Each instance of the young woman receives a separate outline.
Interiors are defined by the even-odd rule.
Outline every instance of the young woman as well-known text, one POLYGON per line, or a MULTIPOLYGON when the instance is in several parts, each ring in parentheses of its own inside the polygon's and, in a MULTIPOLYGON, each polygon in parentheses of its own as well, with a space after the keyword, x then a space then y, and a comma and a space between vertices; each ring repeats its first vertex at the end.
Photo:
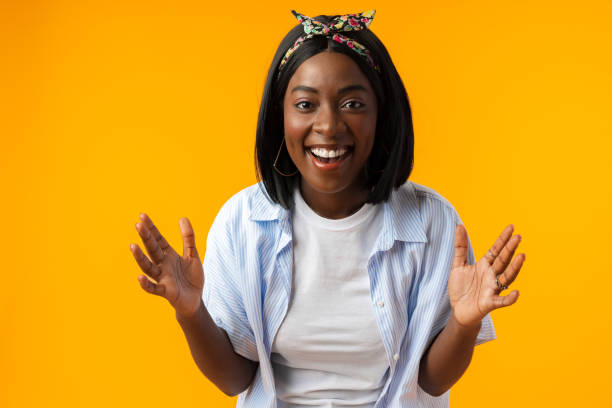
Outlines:
POLYGON ((132 243, 131 250, 144 275, 137 277, 144 291, 167 298, 174 309, 199 369, 227 395, 239 395, 238 407, 448 407, 449 389, 468 368, 475 345, 496 338, 489 311, 515 303, 519 292, 499 295, 515 279, 526 257, 523 253, 512 259, 521 238, 509 225, 477 264, 467 234, 453 206, 433 190, 407 180, 413 166, 413 133, 410 108, 404 86, 383 44, 368 28, 375 12, 368 13, 310 18, 294 12, 300 23, 282 40, 269 71, 259 115, 256 143, 256 164, 260 182, 236 194, 221 209, 210 230, 203 265, 197 252, 192 227, 186 217, 180 220, 184 251, 181 257, 169 245, 145 213, 136 227, 151 259, 132 243))

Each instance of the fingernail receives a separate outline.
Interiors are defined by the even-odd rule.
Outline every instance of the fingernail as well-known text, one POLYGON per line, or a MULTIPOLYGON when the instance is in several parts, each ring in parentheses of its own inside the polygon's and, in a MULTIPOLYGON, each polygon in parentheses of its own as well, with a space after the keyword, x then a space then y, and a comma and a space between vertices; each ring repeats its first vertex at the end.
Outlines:
POLYGON ((145 218, 145 214, 144 213, 140 213, 139 216, 143 221, 145 218))
POLYGON ((133 244, 134 243, 130 244, 130 250, 134 250, 135 249, 135 245, 133 244))
POLYGON ((136 223, 135 226, 137 230, 140 226, 140 223, 136 223))

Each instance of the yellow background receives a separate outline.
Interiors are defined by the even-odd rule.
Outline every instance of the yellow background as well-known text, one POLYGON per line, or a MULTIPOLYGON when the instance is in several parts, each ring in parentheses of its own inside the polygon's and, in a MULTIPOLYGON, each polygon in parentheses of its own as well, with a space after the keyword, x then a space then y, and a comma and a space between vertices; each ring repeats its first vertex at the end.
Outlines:
POLYGON ((128 245, 139 240, 134 228, 139 211, 147 212, 180 252, 179 217, 190 217, 202 256, 207 232, 220 206, 237 191, 255 182, 253 151, 257 113, 267 68, 282 37, 296 23, 289 9, 311 15, 378 10, 371 28, 386 45, 406 85, 413 110, 416 139, 414 181, 432 187, 454 204, 467 228, 479 259, 506 225, 513 222, 524 240, 519 249, 528 256, 514 287, 522 291, 516 306, 492 312, 499 339, 476 348, 471 367, 451 392, 452 407, 498 406, 605 406, 609 404, 611 311, 608 295, 612 282, 610 252, 612 193, 611 175, 612 9, 610 1, 444 1, 440 2, 342 1, 274 2, 126 1, 5 1, 0 2, 0 85, 1 185, 0 406, 5 407, 233 407, 236 401, 222 394, 198 371, 169 303, 142 291, 137 282, 138 269, 128 245))

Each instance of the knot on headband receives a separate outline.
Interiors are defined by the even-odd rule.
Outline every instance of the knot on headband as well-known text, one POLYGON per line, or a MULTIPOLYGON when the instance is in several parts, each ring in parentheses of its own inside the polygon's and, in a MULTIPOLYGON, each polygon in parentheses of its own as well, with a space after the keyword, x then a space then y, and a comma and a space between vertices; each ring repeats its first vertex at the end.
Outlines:
POLYGON ((373 68, 380 73, 380 68, 374 62, 369 51, 360 43, 340 33, 344 32, 359 31, 368 28, 374 17, 375 10, 371 10, 366 12, 355 14, 348 14, 335 17, 327 24, 318 21, 292 10, 292 13, 298 20, 302 24, 305 35, 299 37, 291 48, 285 54, 279 65, 279 72, 297 48, 306 40, 318 35, 329 37, 337 42, 345 45, 366 59, 373 68))

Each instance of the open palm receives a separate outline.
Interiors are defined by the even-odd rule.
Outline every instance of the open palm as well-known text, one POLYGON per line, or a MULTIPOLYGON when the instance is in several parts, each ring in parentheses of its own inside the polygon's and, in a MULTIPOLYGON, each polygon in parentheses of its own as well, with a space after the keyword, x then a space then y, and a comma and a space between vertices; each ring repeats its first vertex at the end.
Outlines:
POLYGON ((151 259, 145 255, 138 245, 131 243, 130 248, 140 268, 152 281, 148 279, 143 275, 138 276, 139 283, 143 289, 149 293, 166 298, 179 315, 190 316, 196 312, 200 304, 204 283, 204 271, 195 244, 195 238, 192 226, 187 218, 182 218, 179 223, 183 240, 183 255, 181 256, 170 246, 146 214, 140 214, 142 222, 136 223, 136 228, 151 259))
POLYGON ((453 263, 449 278, 448 290, 451 306, 456 320, 462 325, 468 327, 475 327, 491 311, 498 308, 512 305, 518 298, 519 293, 515 290, 505 296, 499 296, 501 290, 511 284, 516 277, 525 259, 525 254, 520 254, 512 260, 513 255, 521 240, 521 235, 512 236, 513 226, 507 226, 488 252, 475 264, 469 265, 467 260, 468 242, 467 231, 463 225, 458 225, 455 232, 454 255, 453 263))

